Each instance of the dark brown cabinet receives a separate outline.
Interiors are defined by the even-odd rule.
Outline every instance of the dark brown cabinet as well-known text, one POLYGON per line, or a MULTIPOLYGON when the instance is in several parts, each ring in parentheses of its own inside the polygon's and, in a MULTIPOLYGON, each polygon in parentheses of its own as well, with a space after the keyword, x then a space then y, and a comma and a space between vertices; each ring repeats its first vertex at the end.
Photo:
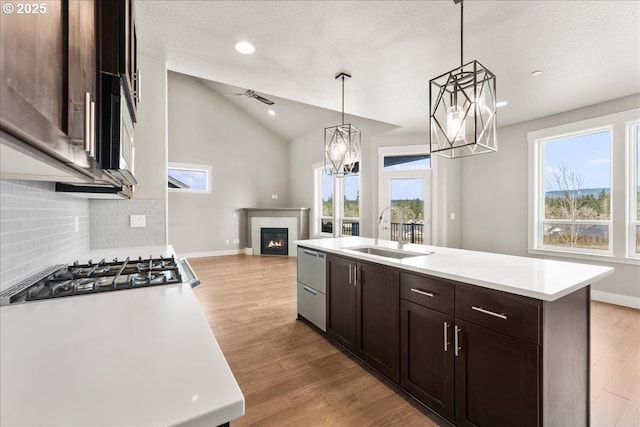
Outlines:
POLYGON ((90 121, 91 107, 85 100, 96 100, 95 76, 96 72, 95 39, 95 14, 92 1, 43 1, 36 4, 39 13, 19 14, 0 14, 0 129, 13 137, 10 141, 16 141, 15 148, 36 158, 53 162, 70 170, 72 174, 83 180, 90 181, 101 176, 99 165, 90 154, 87 143, 92 138, 90 121))
POLYGON ((345 258, 333 256, 327 256, 327 298, 328 302, 327 311, 327 335, 351 351, 355 351, 356 343, 356 285, 354 281, 354 270, 356 263, 352 260, 345 258))
POLYGON ((400 277, 401 285, 401 347, 402 351, 401 364, 401 385, 414 396, 450 421, 454 422, 454 350, 452 342, 454 323, 454 306, 455 284, 430 277, 403 272, 400 277))
POLYGON ((129 106, 133 122, 136 122, 137 112, 137 107, 140 97, 140 75, 137 60, 137 40, 135 10, 133 0, 111 0, 99 2, 99 8, 100 24, 103 31, 101 61, 101 71, 121 77, 126 100, 129 106))
POLYGON ((421 401, 450 421, 454 422, 454 350, 450 339, 453 327, 453 317, 402 299, 401 304, 401 386, 421 401))
POLYGON ((395 382, 399 382, 399 273, 392 269, 343 257, 327 256, 328 277, 327 296, 329 302, 327 310, 327 331, 328 335, 395 382))
POLYGON ((539 395, 538 383, 539 373, 539 347, 529 343, 456 318, 455 332, 459 345, 458 354, 455 360, 456 393, 455 412, 455 424, 460 426, 540 426, 538 399, 539 395))
POLYGON ((340 256, 327 255, 327 334, 378 371, 398 383, 407 392, 457 426, 500 426, 589 425, 589 287, 582 288, 554 301, 544 301, 340 256))
POLYGON ((96 136, 97 128, 96 124, 97 112, 97 51, 96 28, 96 2, 92 0, 69 0, 67 4, 68 10, 68 96, 68 134, 72 142, 83 145, 90 157, 96 158, 96 136))

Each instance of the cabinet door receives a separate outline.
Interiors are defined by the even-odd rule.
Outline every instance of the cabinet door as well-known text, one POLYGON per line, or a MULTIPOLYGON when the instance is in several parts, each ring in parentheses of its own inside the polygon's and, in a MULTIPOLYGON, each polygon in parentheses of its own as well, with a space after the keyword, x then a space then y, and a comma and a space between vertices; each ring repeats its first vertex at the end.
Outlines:
MULTIPOLYGON (((28 116, 16 115, 15 119, 23 119, 16 126, 29 132, 32 127, 38 127, 40 120, 33 124, 34 117, 47 120, 49 124, 62 131, 66 131, 65 103, 66 97, 66 64, 65 43, 67 29, 65 20, 66 14, 65 3, 57 1, 38 2, 37 8, 44 5, 43 13, 34 14, 4 13, 0 14, 2 50, 0 48, 2 85, 6 87, 7 93, 14 98, 28 105, 32 110, 28 116)), ((17 107, 3 103, 3 118, 17 107)))
POLYGON ((329 337, 335 340, 350 350, 355 350, 356 323, 356 315, 355 311, 356 307, 356 288, 354 284, 353 270, 355 262, 346 258, 331 256, 327 256, 327 298, 328 302, 327 313, 327 333, 329 337))
POLYGON ((357 292, 356 352, 361 358, 398 384, 400 379, 399 364, 400 337, 399 328, 399 272, 389 267, 371 264, 361 263, 358 267, 356 278, 357 292))
POLYGON ((482 327, 456 319, 458 351, 455 363, 455 391, 456 395, 455 424, 459 426, 486 426, 497 427, 536 426, 540 424, 539 411, 539 347, 534 345, 482 327))
POLYGON ((450 421, 454 421, 454 351, 451 341, 453 330, 453 317, 408 301, 401 300, 401 386, 431 408, 450 421))
POLYGON ((83 144, 91 157, 95 157, 96 150, 95 145, 96 131, 97 103, 97 84, 96 27, 96 6, 94 0, 69 0, 68 5, 69 15, 68 20, 68 71, 69 75, 68 92, 68 134, 72 141, 83 144))

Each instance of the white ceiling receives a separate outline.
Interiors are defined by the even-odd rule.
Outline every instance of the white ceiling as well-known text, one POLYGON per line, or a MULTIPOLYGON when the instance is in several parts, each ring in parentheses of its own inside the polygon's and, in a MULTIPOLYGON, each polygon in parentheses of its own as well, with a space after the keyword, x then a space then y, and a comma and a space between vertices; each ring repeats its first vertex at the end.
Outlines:
MULTIPOLYGON (((428 129, 428 87, 430 79, 460 65, 460 8, 451 1, 193 1, 138 0, 136 5, 139 52, 166 60, 168 69, 215 82, 208 85, 221 94, 241 92, 249 88, 277 102, 273 107, 243 96, 227 98, 285 138, 292 139, 312 128, 336 125, 340 120, 341 94, 340 82, 333 77, 343 70, 354 77, 345 83, 345 111, 350 114, 390 124, 399 133, 426 133, 428 129), (248 40, 257 47, 254 55, 241 55, 233 47, 239 40, 248 40), (267 120, 266 111, 273 108, 278 115, 267 120)), ((467 0, 464 5, 464 60, 477 59, 497 76, 497 98, 510 103, 498 111, 498 126, 520 122, 640 92, 640 1, 520 1, 491 1, 467 0), (536 78, 529 75, 535 69, 544 73, 536 78)))

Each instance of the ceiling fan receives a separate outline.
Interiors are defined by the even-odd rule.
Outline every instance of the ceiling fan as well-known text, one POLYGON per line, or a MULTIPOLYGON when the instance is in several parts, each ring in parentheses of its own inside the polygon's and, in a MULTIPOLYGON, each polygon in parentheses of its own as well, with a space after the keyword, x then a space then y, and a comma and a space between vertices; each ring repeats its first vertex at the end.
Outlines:
POLYGON ((259 95, 252 90, 246 90, 246 91, 242 93, 223 95, 226 96, 235 96, 244 95, 248 97, 253 98, 268 105, 272 105, 275 103, 274 102, 266 98, 259 95))

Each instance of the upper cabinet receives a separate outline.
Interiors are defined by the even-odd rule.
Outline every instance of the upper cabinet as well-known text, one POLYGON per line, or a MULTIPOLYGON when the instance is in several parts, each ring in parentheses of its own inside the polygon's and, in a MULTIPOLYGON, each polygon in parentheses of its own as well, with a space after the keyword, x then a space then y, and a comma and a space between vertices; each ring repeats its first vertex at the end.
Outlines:
POLYGON ((0 13, 0 130, 4 131, 3 145, 10 145, 11 149, 34 158, 46 159, 79 180, 90 181, 100 178, 102 174, 99 165, 91 148, 96 136, 95 109, 98 93, 96 85, 96 46, 95 1, 76 0, 72 1, 42 1, 27 8, 26 3, 11 13, 0 13))
POLYGON ((133 122, 136 122, 137 112, 137 107, 140 97, 140 75, 137 62, 137 43, 135 13, 133 0, 114 0, 99 2, 100 15, 100 23, 102 31, 101 71, 121 76, 125 98, 131 113, 133 122))
MULTIPOLYGON (((140 91, 134 9, 132 0, 61 0, 15 5, 13 13, 0 13, 0 142, 3 154, 0 166, 1 178, 35 179, 118 187, 131 191, 136 183, 133 173, 133 131, 140 91), (17 165, 15 159, 25 160, 17 165)), ((79 187, 84 192, 90 192, 92 187, 79 187)))

